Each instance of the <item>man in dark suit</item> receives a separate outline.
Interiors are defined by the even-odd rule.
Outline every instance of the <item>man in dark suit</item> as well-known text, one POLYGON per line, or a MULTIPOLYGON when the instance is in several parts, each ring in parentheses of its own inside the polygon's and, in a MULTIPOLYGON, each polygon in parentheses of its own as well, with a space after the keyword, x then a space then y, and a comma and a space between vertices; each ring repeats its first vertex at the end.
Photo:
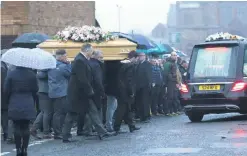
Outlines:
POLYGON ((136 101, 138 106, 137 106, 139 110, 138 109, 138 114, 140 117, 141 121, 146 122, 148 122, 150 118, 150 110, 151 96, 151 92, 152 74, 152 67, 150 63, 146 60, 146 56, 145 53, 138 53, 138 57, 139 63, 137 69, 137 75, 136 94, 136 101))
MULTIPOLYGON (((93 82, 93 86, 95 93, 93 100, 100 116, 101 122, 103 121, 102 118, 102 103, 104 96, 105 98, 105 93, 103 83, 103 55, 101 51, 97 50, 95 51, 94 51, 91 59, 90 60, 90 64, 92 68, 93 82)), ((92 135, 92 122, 88 114, 85 120, 84 134, 87 136, 90 135, 92 135)), ((95 116, 98 115, 97 113, 95 116)))
POLYGON ((72 141, 68 138, 70 137, 70 133, 73 123, 74 120, 76 120, 77 116, 80 116, 81 120, 79 124, 79 127, 83 127, 84 123, 84 119, 89 107, 90 103, 90 99, 93 97, 94 93, 92 85, 92 73, 91 68, 89 64, 89 60, 92 54, 93 50, 92 46, 89 44, 84 44, 82 48, 80 53, 76 56, 72 65, 72 68, 71 75, 68 86, 68 91, 67 95, 68 101, 68 112, 65 118, 65 121, 63 129, 63 142, 65 142, 66 143, 72 141))
POLYGON ((91 119, 93 123, 96 128, 100 138, 104 137, 109 135, 105 129, 103 128, 103 124, 99 124, 97 116, 91 116, 92 112, 93 112, 97 111, 96 107, 92 99, 94 98, 95 92, 93 88, 93 75, 91 67, 89 61, 91 57, 93 52, 93 47, 89 44, 85 44, 82 48, 80 53, 75 57, 72 67, 71 75, 68 87, 68 92, 67 96, 69 105, 68 108, 68 112, 65 119, 65 124, 63 128, 63 143, 67 143, 72 141, 68 138, 70 137, 70 133, 73 123, 77 116, 79 116, 78 126, 78 130, 80 130, 76 133, 80 133, 81 131, 80 129, 84 127, 84 122, 86 114, 89 113, 91 119))

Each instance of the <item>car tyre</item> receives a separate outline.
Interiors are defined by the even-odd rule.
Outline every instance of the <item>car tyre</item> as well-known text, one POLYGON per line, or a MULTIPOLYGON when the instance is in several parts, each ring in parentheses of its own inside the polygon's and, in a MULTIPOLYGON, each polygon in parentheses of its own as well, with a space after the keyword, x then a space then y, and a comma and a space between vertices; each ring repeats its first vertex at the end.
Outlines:
POLYGON ((201 122, 203 118, 204 114, 200 113, 194 113, 190 112, 192 113, 187 113, 187 115, 191 122, 201 122))

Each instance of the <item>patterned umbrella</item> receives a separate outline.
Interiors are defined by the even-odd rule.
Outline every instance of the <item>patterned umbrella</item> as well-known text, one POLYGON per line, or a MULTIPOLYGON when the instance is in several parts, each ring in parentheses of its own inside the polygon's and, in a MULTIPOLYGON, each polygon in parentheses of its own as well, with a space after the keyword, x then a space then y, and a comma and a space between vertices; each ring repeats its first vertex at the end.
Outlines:
POLYGON ((2 61, 15 66, 23 67, 41 70, 45 69, 49 69, 56 68, 56 60, 50 53, 38 48, 33 49, 23 48, 14 48, 10 49, 5 53, 2 56, 2 61))

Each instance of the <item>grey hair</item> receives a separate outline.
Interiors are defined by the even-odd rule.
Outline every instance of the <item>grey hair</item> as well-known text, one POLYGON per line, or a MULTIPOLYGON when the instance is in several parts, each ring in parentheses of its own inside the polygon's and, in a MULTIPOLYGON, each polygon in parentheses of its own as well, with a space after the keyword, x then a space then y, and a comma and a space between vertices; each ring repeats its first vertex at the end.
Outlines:
POLYGON ((102 55, 102 51, 98 50, 95 50, 92 55, 93 59, 94 58, 100 55, 101 53, 102 55))
POLYGON ((93 49, 91 44, 87 43, 88 44, 84 44, 81 49, 81 52, 88 53, 88 52, 92 52, 93 49))

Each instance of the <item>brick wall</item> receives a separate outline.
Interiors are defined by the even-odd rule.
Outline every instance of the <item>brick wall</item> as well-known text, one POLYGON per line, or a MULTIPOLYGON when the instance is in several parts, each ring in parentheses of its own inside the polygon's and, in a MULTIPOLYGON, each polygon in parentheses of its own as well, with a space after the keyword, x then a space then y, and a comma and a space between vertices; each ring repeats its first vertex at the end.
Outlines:
POLYGON ((77 26, 88 25, 95 25, 95 1, 28 1, 2 1, 1 6, 1 35, 18 35, 27 32, 40 32, 45 33, 49 35, 53 35, 59 30, 69 25, 77 26))
POLYGON ((55 1, 32 1, 30 2, 29 3, 29 25, 27 29, 28 30, 46 33, 46 34, 50 35, 54 35, 57 31, 69 25, 76 26, 91 25, 95 25, 95 2, 93 1, 59 1, 61 2, 55 1))
POLYGON ((28 2, 24 1, 2 1, 1 4, 1 35, 18 35, 21 31, 21 26, 19 25, 28 24, 28 2))

